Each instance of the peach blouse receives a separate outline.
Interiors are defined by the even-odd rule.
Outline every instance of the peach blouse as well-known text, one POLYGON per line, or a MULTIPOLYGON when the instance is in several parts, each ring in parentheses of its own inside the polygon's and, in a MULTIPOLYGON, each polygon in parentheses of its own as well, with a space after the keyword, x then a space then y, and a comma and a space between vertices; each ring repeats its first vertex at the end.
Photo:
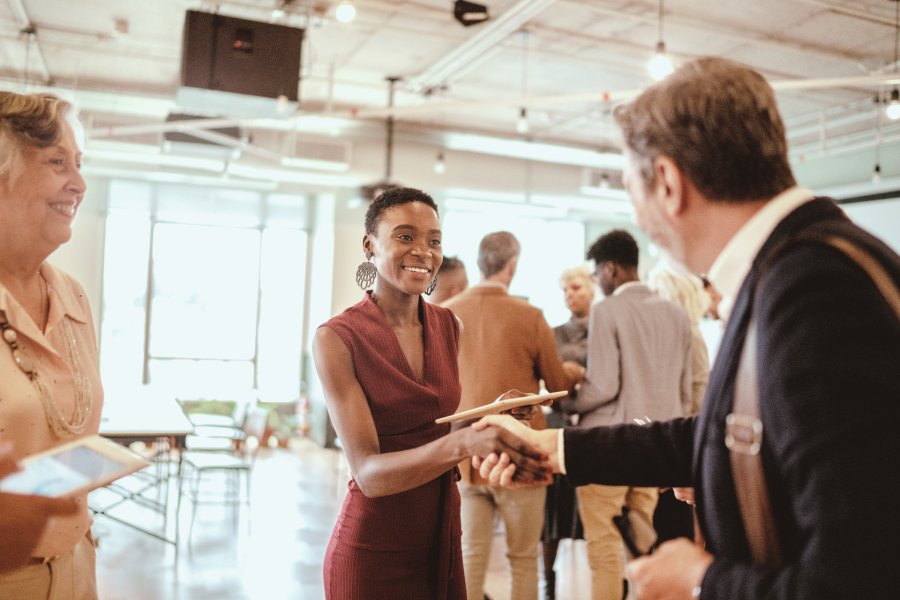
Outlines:
MULTIPOLYGON (((85 431, 79 435, 61 439, 56 437, 48 422, 38 390, 13 359, 11 347, 0 339, 0 441, 13 443, 13 457, 17 460, 76 439, 98 433, 103 405, 103 391, 100 379, 96 336, 89 304, 83 289, 75 279, 59 269, 45 262, 39 269, 48 285, 49 315, 45 334, 41 332, 27 312, 4 286, 0 283, 0 310, 17 335, 19 348, 33 363, 33 370, 39 373, 51 399, 56 403, 67 422, 71 422, 75 409, 75 387, 62 320, 68 318, 77 351, 91 389, 90 407, 85 431)), ((51 557, 65 554, 74 549, 93 522, 87 507, 87 493, 79 498, 84 509, 76 516, 53 519, 35 551, 35 557, 51 557)))

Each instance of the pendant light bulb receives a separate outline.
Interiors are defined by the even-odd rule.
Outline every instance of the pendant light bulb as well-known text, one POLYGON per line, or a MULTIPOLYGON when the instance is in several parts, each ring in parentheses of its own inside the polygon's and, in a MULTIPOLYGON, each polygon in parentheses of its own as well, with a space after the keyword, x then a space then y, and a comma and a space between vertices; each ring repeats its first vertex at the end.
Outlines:
POLYGON ((351 2, 345 1, 337 7, 335 15, 338 21, 345 23, 352 21, 356 13, 355 8, 351 2))
POLYGON ((666 54, 665 43, 661 41, 657 44, 655 56, 651 60, 649 64, 649 70, 652 77, 657 81, 661 80, 674 71, 673 66, 666 54))
POLYGON ((872 183, 876 184, 881 182, 882 178, 881 175, 881 171, 880 164, 876 164, 874 168, 872 179, 872 183))
POLYGON ((439 175, 446 172, 446 165, 443 152, 440 152, 437 156, 436 160, 433 167, 434 173, 439 175))
POLYGON ((895 87, 891 93, 890 100, 886 112, 888 117, 893 120, 900 119, 900 89, 895 87))
POLYGON ((529 124, 527 116, 527 112, 525 108, 520 108, 520 115, 516 125, 516 131, 520 134, 526 134, 529 129, 529 124))

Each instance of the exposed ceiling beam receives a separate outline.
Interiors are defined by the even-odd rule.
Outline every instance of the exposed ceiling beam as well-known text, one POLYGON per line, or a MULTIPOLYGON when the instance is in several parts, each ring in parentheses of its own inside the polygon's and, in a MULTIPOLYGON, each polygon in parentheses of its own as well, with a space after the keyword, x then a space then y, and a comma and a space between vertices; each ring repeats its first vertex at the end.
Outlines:
MULTIPOLYGON (((719 23, 703 22, 665 15, 665 28, 674 28, 733 41, 737 43, 768 47, 779 50, 789 50, 812 53, 850 62, 859 65, 864 56, 850 54, 838 51, 828 46, 803 43, 776 37, 771 34, 762 32, 752 32, 749 36, 746 29, 738 29, 719 23)), ((605 7, 582 0, 556 0, 565 5, 578 7, 585 10, 606 16, 643 23, 657 27, 659 18, 654 9, 644 14, 638 14, 605 7)))
MULTIPOLYGON (((501 98, 455 102, 430 102, 417 106, 413 106, 359 110, 354 114, 358 118, 381 118, 389 116, 408 116, 439 111, 458 110, 464 111, 490 107, 552 105, 556 104, 612 102, 626 100, 639 94, 640 90, 613 91, 547 96, 501 98)), ((272 120, 220 118, 177 121, 142 125, 96 128, 86 132, 90 138, 117 137, 153 133, 177 131, 185 132, 189 129, 209 129, 235 126, 272 128, 272 120)), ((769 83, 776 90, 813 89, 843 87, 870 87, 900 84, 900 75, 894 74, 883 75, 802 80, 783 80, 769 83)), ((324 115, 310 113, 279 121, 279 128, 288 129, 294 121, 324 115)))
MULTIPOLYGON (((362 118, 377 118, 391 116, 404 116, 444 110, 468 110, 479 108, 502 106, 529 106, 574 103, 586 103, 623 100, 636 96, 641 90, 623 90, 549 96, 520 97, 478 100, 450 103, 427 103, 417 106, 405 106, 390 108, 360 109, 355 116, 362 118)), ((780 80, 769 83, 775 91, 790 90, 855 87, 871 87, 900 84, 900 74, 885 74, 883 75, 812 79, 780 80)))
POLYGON ((848 3, 838 4, 821 0, 794 0, 803 3, 813 5, 827 9, 831 11, 871 22, 888 26, 892 28, 895 27, 895 23, 894 18, 876 14, 863 10, 847 6, 848 3))
POLYGON ((479 31, 465 42, 419 75, 410 79, 405 88, 413 92, 422 92, 442 85, 458 71, 467 67, 471 62, 480 59, 482 55, 514 33, 533 17, 556 0, 520 0, 516 4, 500 16, 489 21, 484 25, 479 27, 479 31))

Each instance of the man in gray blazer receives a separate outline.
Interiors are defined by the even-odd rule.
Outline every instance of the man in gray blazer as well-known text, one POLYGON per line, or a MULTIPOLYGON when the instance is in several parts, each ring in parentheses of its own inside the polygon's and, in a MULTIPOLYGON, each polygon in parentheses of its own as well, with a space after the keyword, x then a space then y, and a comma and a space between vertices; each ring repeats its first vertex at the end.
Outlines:
MULTIPOLYGON (((579 427, 604 426, 650 420, 662 421, 691 414, 691 331, 688 316, 682 308, 655 295, 638 277, 638 247, 633 237, 625 230, 613 230, 599 238, 590 248, 587 256, 595 262, 595 277, 607 298, 591 307, 586 378, 575 398, 562 403, 563 410, 579 414, 579 427)), ((621 600, 623 591, 622 539, 612 520, 625 506, 644 515, 651 523, 658 498, 657 488, 588 485, 577 488, 579 507, 588 544, 588 556, 592 574, 592 600, 621 600)))

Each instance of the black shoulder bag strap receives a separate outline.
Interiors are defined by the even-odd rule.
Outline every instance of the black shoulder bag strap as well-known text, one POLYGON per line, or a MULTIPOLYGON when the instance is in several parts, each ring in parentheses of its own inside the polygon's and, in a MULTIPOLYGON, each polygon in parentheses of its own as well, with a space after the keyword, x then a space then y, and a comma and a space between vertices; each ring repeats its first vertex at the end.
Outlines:
MULTIPOLYGON (((735 487, 744 527, 754 564, 781 565, 783 556, 775 525, 771 502, 766 483, 760 454, 763 432, 759 408, 759 374, 757 360, 757 332, 756 317, 752 316, 743 348, 736 381, 733 411, 726 419, 726 444, 730 451, 730 458, 735 487)), ((796 242, 813 241, 830 245, 845 254, 868 274, 900 320, 900 292, 883 266, 867 251, 847 239, 833 235, 803 235, 793 239, 780 250, 796 242)), ((764 268, 758 278, 763 278, 764 268)))

